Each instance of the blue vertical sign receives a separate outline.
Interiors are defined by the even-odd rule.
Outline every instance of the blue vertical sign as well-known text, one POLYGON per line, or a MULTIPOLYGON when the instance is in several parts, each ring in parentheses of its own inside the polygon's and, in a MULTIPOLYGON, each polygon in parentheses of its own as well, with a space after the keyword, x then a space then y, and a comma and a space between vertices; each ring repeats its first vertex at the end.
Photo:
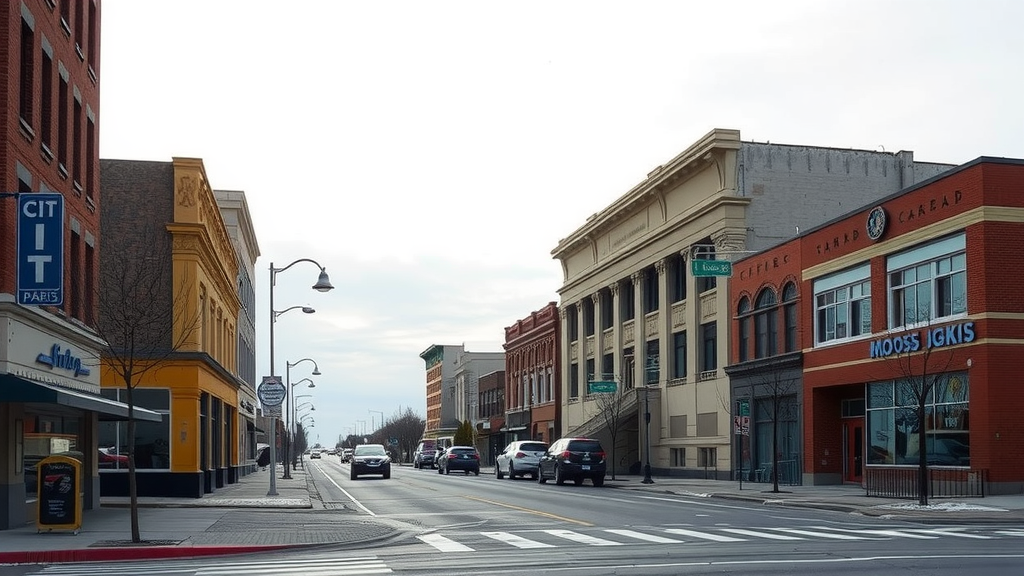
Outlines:
POLYGON ((64 266, 64 199, 61 193, 23 193, 18 195, 17 269, 17 303, 24 305, 51 305, 58 306, 63 304, 64 266))

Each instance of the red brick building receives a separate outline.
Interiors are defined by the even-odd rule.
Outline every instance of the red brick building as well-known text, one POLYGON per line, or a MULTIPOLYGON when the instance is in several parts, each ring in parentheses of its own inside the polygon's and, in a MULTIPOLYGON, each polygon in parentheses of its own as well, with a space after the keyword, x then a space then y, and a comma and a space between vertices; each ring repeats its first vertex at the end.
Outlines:
MULTIPOLYGON (((1019 246, 1024 233, 1024 161, 983 157, 812 230, 780 246, 735 262, 729 297, 734 311, 729 372, 747 375, 733 384, 733 401, 750 400, 751 420, 756 420, 757 407, 784 398, 780 404, 793 409, 792 415, 777 420, 797 423, 797 459, 802 482, 817 484, 852 482, 868 486, 914 477, 922 451, 932 473, 986 493, 1019 493, 1024 487, 1024 469, 1017 464, 1024 455, 1024 427, 1018 413, 1024 402, 1024 390, 1017 381, 1024 349, 1024 298, 1018 286, 1024 272, 1019 246), (785 393, 773 396, 765 385, 776 380, 785 393), (924 418, 918 418, 918 405, 924 405, 924 418)), ((775 447, 757 448, 758 436, 737 430, 737 444, 750 441, 750 475, 767 464, 756 457, 789 449, 777 435, 775 447)))
POLYGON ((560 396, 559 311, 556 303, 551 302, 543 308, 505 328, 505 367, 506 381, 505 400, 506 406, 505 431, 505 443, 517 440, 537 440, 550 442, 559 437, 560 425, 560 396))

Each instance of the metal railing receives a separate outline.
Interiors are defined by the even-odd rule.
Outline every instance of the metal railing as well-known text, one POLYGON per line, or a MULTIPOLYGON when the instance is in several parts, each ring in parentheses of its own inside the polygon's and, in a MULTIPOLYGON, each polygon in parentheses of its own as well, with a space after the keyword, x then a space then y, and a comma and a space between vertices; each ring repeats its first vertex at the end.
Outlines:
MULTIPOLYGON (((987 474, 987 469, 958 469, 930 468, 927 470, 929 497, 937 498, 984 497, 987 474)), ((916 467, 882 468, 867 467, 865 471, 866 496, 897 498, 916 498, 920 496, 918 476, 920 470, 916 467)))

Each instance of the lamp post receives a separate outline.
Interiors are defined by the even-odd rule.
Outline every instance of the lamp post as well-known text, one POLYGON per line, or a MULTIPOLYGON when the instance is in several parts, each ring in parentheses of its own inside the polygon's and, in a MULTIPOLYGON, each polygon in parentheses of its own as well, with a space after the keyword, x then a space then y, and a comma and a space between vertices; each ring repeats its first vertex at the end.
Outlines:
POLYGON ((374 432, 378 429, 373 425, 373 419, 372 414, 376 413, 381 415, 380 426, 383 429, 384 421, 384 412, 377 410, 368 410, 368 413, 371 413, 371 427, 374 432))
POLYGON ((651 449, 650 438, 650 423, 651 417, 649 403, 649 385, 645 384, 644 388, 645 404, 645 412, 644 416, 645 420, 645 454, 644 477, 641 482, 644 484, 653 484, 654 482, 651 476, 650 453, 651 449))
MULTIPOLYGON (((293 391, 294 385, 290 381, 290 369, 295 366, 303 362, 312 362, 314 366, 312 373, 315 376, 321 375, 316 362, 310 358, 306 358, 293 362, 286 362, 286 392, 289 396, 288 408, 291 413, 287 420, 289 425, 288 427, 289 441, 286 445, 287 448, 284 460, 285 463, 283 479, 291 479, 289 467, 287 464, 291 460, 291 470, 296 469, 296 456, 291 448, 292 441, 297 433, 295 423, 295 419, 293 391)), ((312 381, 307 378, 310 382, 310 387, 315 387, 312 381)), ((300 380, 297 384, 304 380, 300 380)))
MULTIPOLYGON (((276 268, 271 261, 269 269, 270 276, 269 291, 269 304, 270 318, 269 337, 270 355, 269 359, 270 369, 270 376, 275 376, 274 339, 274 325, 279 314, 274 310, 274 289, 276 282, 276 275, 301 262, 309 262, 321 269, 317 282, 311 288, 320 292, 326 292, 334 289, 324 267, 312 259, 303 258, 294 261, 284 267, 276 268)), ((267 496, 277 496, 276 481, 276 416, 273 416, 272 431, 270 441, 270 484, 267 496)))

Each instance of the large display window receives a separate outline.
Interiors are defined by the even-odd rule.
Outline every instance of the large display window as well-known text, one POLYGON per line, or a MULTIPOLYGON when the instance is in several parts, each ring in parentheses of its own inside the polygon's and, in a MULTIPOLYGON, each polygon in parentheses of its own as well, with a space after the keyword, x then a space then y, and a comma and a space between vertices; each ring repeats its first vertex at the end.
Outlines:
MULTIPOLYGON (((134 457, 136 469, 170 469, 170 393, 169 389, 137 388, 132 391, 133 400, 136 407, 144 408, 162 414, 162 422, 148 422, 135 420, 135 448, 134 457)), ((128 422, 100 422, 98 428, 98 439, 100 452, 99 465, 100 470, 128 470, 128 422)), ((127 391, 107 388, 102 391, 104 396, 127 404, 127 391)))

